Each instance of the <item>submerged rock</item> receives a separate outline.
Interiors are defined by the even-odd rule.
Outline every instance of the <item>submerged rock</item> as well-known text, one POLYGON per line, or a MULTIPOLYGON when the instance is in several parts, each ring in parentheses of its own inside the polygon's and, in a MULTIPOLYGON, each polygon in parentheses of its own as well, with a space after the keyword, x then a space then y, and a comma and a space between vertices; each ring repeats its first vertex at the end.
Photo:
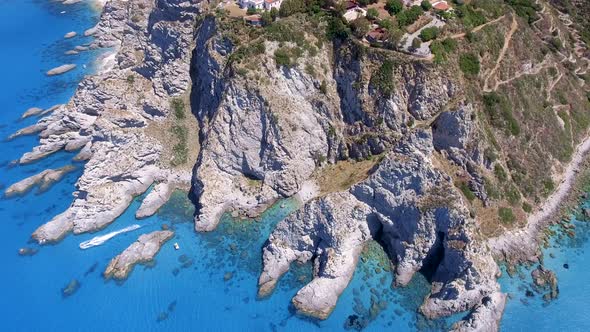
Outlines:
POLYGON ((114 278, 115 279, 122 280, 126 279, 133 269, 136 264, 144 264, 153 260, 163 244, 169 240, 174 236, 174 233, 170 231, 156 231, 151 233, 142 235, 132 244, 119 255, 112 259, 103 274, 106 279, 114 278))
POLYGON ((35 255, 38 251, 38 249, 36 248, 23 247, 18 250, 18 254, 21 256, 31 256, 35 255))
POLYGON ((76 68, 76 64, 66 64, 59 66, 52 69, 46 72, 46 75, 49 76, 61 75, 62 74, 72 70, 75 68, 76 68))
POLYGON ((68 297, 72 295, 79 289, 81 285, 79 281, 76 279, 72 279, 62 290, 62 296, 64 297, 68 297))
POLYGON ((23 119, 27 118, 31 116, 38 115, 43 112, 43 109, 37 107, 33 107, 31 108, 30 108, 22 114, 21 119, 23 119))

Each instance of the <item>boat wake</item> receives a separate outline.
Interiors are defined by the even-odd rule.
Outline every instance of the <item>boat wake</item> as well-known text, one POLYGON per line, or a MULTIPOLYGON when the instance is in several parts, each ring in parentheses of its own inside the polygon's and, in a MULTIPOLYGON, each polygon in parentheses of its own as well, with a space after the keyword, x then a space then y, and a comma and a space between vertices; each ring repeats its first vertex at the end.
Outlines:
POLYGON ((137 229, 141 227, 140 225, 135 224, 124 228, 104 235, 98 236, 97 236, 87 241, 85 241, 79 244, 80 249, 87 249, 92 247, 101 245, 112 238, 120 234, 132 231, 137 229))

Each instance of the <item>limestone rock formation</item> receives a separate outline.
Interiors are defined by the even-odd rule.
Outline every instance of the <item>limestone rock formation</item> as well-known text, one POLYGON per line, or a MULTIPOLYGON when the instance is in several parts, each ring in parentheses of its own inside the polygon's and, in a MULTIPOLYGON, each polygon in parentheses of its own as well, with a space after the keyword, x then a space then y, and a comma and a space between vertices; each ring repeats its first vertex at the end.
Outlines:
POLYGON ((142 235, 132 244, 120 254, 112 259, 106 268, 103 274, 106 279, 114 278, 112 279, 122 280, 126 279, 132 271, 135 265, 142 264, 152 261, 164 243, 171 239, 174 235, 173 231, 156 231, 151 233, 142 235))
MULTIPOLYGON (((68 104, 54 110, 35 124, 20 131, 11 138, 26 134, 39 133, 40 144, 20 158, 20 164, 31 163, 61 150, 80 151, 75 160, 87 160, 83 174, 78 181, 73 203, 68 209, 37 229, 32 237, 40 243, 56 242, 69 233, 95 232, 109 225, 127 208, 135 196, 142 194, 154 183, 168 184, 172 187, 188 187, 191 180, 191 164, 186 161, 172 165, 173 154, 172 147, 163 145, 178 139, 170 135, 173 126, 182 126, 189 135, 193 135, 182 122, 177 124, 169 111, 173 99, 185 96, 190 86, 189 65, 193 41, 194 21, 199 9, 199 3, 173 0, 151 1, 144 0, 132 1, 113 0, 106 3, 99 22, 93 29, 93 40, 89 48, 113 47, 115 61, 110 69, 85 78, 68 104)), ((155 212, 165 201, 165 196, 157 202, 146 203, 138 215, 145 216, 155 212)), ((80 52, 88 48, 79 47, 80 52)), ((152 201, 155 194, 148 196, 152 201)))
POLYGON ((303 208, 280 223, 270 237, 263 251, 264 268, 259 281, 260 295, 267 295, 279 279, 288 269, 291 262, 314 260, 314 279, 297 293, 292 302, 301 312, 323 319, 331 312, 339 295, 352 277, 358 256, 366 241, 373 238, 378 240, 392 259, 395 266, 395 285, 405 286, 419 270, 426 274, 432 282, 431 294, 426 298, 421 308, 422 313, 429 318, 438 318, 481 306, 483 297, 500 291, 494 277, 500 272, 487 249, 480 246, 476 233, 476 224, 462 203, 460 196, 455 193, 449 178, 433 168, 431 158, 433 150, 432 137, 428 132, 420 132, 406 137, 392 152, 387 155, 368 179, 354 186, 347 192, 335 193, 308 203, 303 208))

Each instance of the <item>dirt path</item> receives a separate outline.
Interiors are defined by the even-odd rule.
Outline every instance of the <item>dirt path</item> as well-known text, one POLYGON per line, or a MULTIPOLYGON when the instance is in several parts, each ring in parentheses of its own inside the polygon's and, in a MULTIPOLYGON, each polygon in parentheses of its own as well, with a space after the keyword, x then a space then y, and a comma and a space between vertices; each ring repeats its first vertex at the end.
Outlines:
POLYGON ((489 86, 489 80, 495 75, 501 64, 502 60, 503 60, 510 45, 511 40, 514 34, 518 29, 518 23, 515 14, 512 14, 512 21, 510 29, 506 34, 504 44, 497 59, 495 67, 491 70, 487 76, 484 81, 484 86, 483 88, 484 92, 489 92, 493 91, 489 86))
MULTIPOLYGON (((496 23, 500 21, 506 17, 506 15, 503 15, 491 21, 485 23, 472 29, 471 32, 477 32, 489 25, 496 23)), ((466 33, 461 33, 457 34, 451 36, 449 37, 455 39, 464 38, 466 35, 466 33)))
POLYGON ((587 137, 582 143, 577 146, 571 161, 563 174, 563 178, 557 188, 534 213, 527 218, 527 225, 520 230, 507 232, 499 237, 491 238, 488 242, 494 253, 501 256, 508 255, 515 257, 528 258, 536 252, 538 245, 538 239, 544 228, 553 216, 558 213, 562 203, 574 187, 577 176, 583 166, 590 149, 590 137, 587 137))

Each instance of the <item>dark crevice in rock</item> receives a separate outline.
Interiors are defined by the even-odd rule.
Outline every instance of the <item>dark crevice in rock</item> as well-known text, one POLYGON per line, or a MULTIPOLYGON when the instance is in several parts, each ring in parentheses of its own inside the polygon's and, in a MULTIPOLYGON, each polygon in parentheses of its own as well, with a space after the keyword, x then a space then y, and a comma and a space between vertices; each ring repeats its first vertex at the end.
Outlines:
POLYGON ((427 255, 425 260, 423 261, 423 265, 419 272, 430 282, 433 282, 434 277, 442 260, 444 259, 445 253, 445 249, 443 244, 445 240, 445 234, 442 232, 437 232, 437 237, 434 244, 430 249, 427 255))

